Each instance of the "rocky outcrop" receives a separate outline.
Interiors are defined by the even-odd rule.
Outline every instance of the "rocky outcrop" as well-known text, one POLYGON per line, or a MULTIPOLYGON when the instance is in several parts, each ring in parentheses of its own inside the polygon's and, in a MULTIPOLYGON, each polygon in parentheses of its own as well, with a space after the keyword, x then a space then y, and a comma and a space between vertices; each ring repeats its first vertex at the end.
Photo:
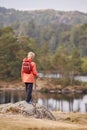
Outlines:
POLYGON ((44 106, 40 106, 39 104, 32 103, 34 104, 29 104, 25 101, 21 101, 16 103, 12 103, 4 104, 0 105, 0 113, 7 114, 5 113, 14 114, 21 114, 28 117, 28 116, 32 116, 36 118, 46 118, 47 119, 56 120, 55 116, 53 115, 51 111, 47 110, 44 106))

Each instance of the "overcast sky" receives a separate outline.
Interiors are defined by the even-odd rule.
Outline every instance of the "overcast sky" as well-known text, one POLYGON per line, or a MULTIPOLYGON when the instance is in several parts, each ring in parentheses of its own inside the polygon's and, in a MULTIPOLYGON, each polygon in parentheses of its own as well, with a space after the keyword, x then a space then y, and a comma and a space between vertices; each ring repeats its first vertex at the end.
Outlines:
POLYGON ((75 10, 87 13, 87 0, 0 0, 0 5, 1 7, 12 8, 20 10, 31 10, 46 9, 52 9, 64 11, 77 11, 75 10))

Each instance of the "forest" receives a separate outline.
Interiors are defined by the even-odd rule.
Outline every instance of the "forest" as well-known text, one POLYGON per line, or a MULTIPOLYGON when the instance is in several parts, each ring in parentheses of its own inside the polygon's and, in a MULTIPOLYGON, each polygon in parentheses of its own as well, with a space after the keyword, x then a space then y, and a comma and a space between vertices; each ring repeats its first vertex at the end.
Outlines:
POLYGON ((13 80, 20 79, 21 75, 21 67, 23 58, 26 56, 29 51, 34 51, 36 55, 35 61, 37 65, 38 72, 40 72, 44 74, 60 74, 61 78, 62 81, 67 84, 67 83, 72 84, 74 80, 74 76, 77 75, 87 75, 87 22, 86 24, 87 18, 87 14, 85 14, 78 12, 57 12, 53 10, 38 11, 26 12, 27 11, 22 12, 11 9, 0 8, 0 80, 8 80, 6 79, 13 80), (78 20, 77 18, 76 16, 78 16, 78 20), (25 20, 22 19, 24 18, 25 20))

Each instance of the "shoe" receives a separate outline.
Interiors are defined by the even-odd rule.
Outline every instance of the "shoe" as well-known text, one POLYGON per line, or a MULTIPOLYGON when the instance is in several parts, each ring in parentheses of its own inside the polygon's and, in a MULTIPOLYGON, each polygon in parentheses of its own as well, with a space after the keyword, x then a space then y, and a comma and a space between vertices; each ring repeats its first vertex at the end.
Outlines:
POLYGON ((25 101, 29 104, 32 104, 32 100, 28 101, 25 101))
POLYGON ((31 101, 29 102, 28 103, 28 104, 32 104, 32 101, 31 101))

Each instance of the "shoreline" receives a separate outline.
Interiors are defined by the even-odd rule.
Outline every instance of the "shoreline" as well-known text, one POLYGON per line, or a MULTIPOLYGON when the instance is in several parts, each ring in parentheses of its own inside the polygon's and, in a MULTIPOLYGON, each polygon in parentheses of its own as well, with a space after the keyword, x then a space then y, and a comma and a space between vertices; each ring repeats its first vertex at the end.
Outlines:
MULTIPOLYGON (((58 84, 54 85, 56 84, 52 84, 51 80, 50 83, 47 79, 43 79, 43 80, 39 78, 36 82, 36 87, 37 91, 45 93, 51 93, 66 94, 87 94, 87 90, 86 86, 85 88, 79 85, 70 86, 62 87, 62 86, 58 84)), ((21 80, 13 81, 1 81, 0 79, 0 90, 4 90, 2 89, 9 90, 24 90, 25 88, 25 84, 20 81, 21 80)))

